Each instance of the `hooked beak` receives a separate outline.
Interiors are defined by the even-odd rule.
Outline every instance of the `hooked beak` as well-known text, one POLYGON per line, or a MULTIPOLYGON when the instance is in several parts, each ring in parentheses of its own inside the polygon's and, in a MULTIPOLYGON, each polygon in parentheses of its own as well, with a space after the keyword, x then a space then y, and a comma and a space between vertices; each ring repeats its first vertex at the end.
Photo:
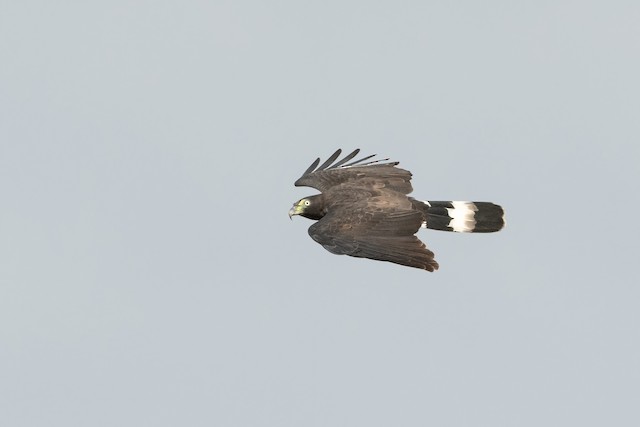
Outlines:
POLYGON ((288 214, 290 219, 292 219, 292 217, 296 215, 300 215, 303 210, 301 206, 300 207, 300 202, 299 202, 293 205, 293 207, 289 210, 288 214))

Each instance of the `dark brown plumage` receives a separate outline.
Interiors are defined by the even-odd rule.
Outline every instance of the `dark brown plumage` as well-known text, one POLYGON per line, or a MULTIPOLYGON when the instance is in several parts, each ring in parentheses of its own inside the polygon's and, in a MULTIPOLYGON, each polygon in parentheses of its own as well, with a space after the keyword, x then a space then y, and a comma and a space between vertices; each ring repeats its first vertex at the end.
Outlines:
POLYGON ((316 221, 309 229, 309 235, 331 253, 391 262, 430 271, 438 269, 439 265, 434 259, 434 254, 414 234, 422 227, 448 231, 471 232, 487 232, 498 231, 504 224, 502 208, 495 204, 483 202, 437 202, 419 201, 407 196, 412 190, 410 172, 397 167, 398 163, 384 160, 370 160, 374 155, 349 163, 360 151, 356 150, 341 160, 336 162, 342 151, 338 150, 320 166, 320 159, 316 159, 296 182, 295 186, 308 186, 321 190, 321 194, 304 198, 295 203, 288 215, 300 215, 316 221))

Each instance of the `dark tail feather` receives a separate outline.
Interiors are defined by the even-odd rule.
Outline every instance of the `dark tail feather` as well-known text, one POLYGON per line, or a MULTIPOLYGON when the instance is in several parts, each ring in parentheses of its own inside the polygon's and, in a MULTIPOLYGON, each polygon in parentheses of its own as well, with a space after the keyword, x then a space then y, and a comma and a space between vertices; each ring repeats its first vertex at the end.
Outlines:
POLYGON ((420 201, 414 200, 414 205, 419 209, 426 213, 427 218, 423 227, 431 229, 447 231, 480 233, 495 232, 500 230, 505 226, 504 211, 501 206, 488 202, 448 201, 420 201))

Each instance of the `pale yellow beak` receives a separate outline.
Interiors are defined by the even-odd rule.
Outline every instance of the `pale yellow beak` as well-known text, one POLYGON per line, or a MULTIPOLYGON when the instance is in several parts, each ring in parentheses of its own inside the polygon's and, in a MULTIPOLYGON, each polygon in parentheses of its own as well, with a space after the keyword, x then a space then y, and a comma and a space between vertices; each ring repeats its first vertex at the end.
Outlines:
POLYGON ((298 202, 293 205, 293 206, 288 213, 291 220, 294 215, 300 215, 303 209, 302 204, 301 202, 298 202))

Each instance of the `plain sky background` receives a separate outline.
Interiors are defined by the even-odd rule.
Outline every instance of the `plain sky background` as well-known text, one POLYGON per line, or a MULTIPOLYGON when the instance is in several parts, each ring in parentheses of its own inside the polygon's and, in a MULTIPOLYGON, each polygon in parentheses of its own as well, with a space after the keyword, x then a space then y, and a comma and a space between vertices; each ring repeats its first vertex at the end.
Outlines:
POLYGON ((640 123, 640 4, 636 1, 162 1, 2 1, 0 10, 0 425, 15 426, 640 426, 640 293, 638 275, 640 123), (420 234, 442 266, 436 274, 374 261, 331 255, 307 236, 308 219, 287 217, 292 202, 316 190, 295 188, 292 184, 316 157, 326 158, 337 148, 390 157, 414 173, 414 195, 421 199, 488 200, 505 205, 508 228, 493 235, 463 235, 422 230, 420 234))

